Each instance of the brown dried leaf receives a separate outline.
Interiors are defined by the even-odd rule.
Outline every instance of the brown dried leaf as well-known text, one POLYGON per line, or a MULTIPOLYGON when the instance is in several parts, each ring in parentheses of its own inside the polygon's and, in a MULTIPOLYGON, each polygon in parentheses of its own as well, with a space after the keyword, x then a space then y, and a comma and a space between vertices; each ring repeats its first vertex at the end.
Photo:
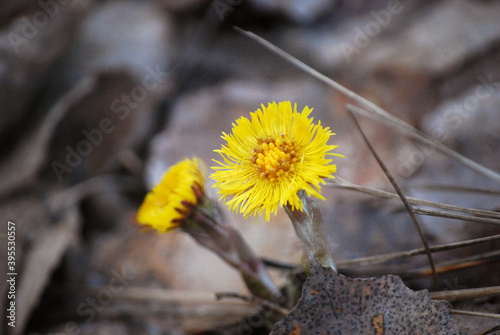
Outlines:
POLYGON ((33 247, 27 254, 24 260, 25 263, 16 299, 16 305, 23 306, 23 309, 18 309, 17 318, 17 327, 11 332, 14 334, 21 334, 26 326, 32 311, 38 303, 45 287, 48 283, 52 272, 59 263, 67 248, 73 244, 77 239, 80 223, 80 217, 77 208, 73 207, 68 210, 62 218, 60 223, 47 229, 38 239, 33 247))
POLYGON ((59 99, 43 119, 32 135, 24 139, 15 150, 14 154, 7 160, 0 163, 0 174, 5 177, 0 180, 0 195, 3 195, 27 183, 32 182, 36 174, 42 165, 46 157, 48 145, 54 134, 55 129, 61 120, 67 113, 72 105, 84 98, 95 86, 96 81, 94 77, 86 77, 79 82, 71 91, 59 99))
POLYGON ((290 334, 296 334, 299 328, 301 334, 381 334, 385 335, 396 334, 460 334, 451 317, 451 309, 449 303, 444 301, 433 301, 426 290, 415 292, 406 287, 399 277, 391 275, 374 278, 349 278, 335 272, 328 268, 324 268, 315 260, 311 260, 311 275, 304 284, 302 296, 297 305, 287 316, 283 321, 277 322, 271 335, 290 334))

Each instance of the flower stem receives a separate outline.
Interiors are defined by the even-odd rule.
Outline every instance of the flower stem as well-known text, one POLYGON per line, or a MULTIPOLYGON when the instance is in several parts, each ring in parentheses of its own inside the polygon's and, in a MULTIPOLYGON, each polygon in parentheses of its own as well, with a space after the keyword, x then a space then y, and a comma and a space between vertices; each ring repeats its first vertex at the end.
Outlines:
POLYGON ((239 271, 247 287, 253 295, 276 303, 283 304, 285 299, 279 290, 272 281, 261 259, 257 257, 242 236, 223 214, 218 205, 206 196, 201 203, 193 209, 192 214, 186 220, 184 225, 181 225, 181 229, 190 235, 201 245, 209 249, 215 253, 230 265, 239 271))
POLYGON ((295 208, 295 209, 289 204, 283 207, 291 220, 296 233, 305 246, 307 251, 312 253, 319 261, 322 266, 331 268, 336 271, 335 263, 331 254, 330 246, 328 237, 319 207, 315 203, 312 198, 308 197, 303 190, 298 193, 303 205, 302 210, 295 208))

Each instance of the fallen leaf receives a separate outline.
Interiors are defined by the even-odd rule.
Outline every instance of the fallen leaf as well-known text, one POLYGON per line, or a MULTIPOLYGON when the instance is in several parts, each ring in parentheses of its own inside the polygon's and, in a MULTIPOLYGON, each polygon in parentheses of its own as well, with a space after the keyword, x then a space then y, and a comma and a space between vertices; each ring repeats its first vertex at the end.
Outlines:
POLYGON ((406 287, 399 277, 392 275, 373 278, 349 278, 335 272, 331 269, 322 267, 315 259, 311 259, 311 275, 304 284, 303 294, 296 307, 281 321, 276 323, 271 335, 296 334, 298 328, 301 334, 378 334, 389 335, 396 334, 400 335, 409 334, 460 334, 451 317, 451 307, 447 301, 433 301, 426 290, 415 292, 406 287))
POLYGON ((35 308, 39 301, 44 289, 50 280, 50 276, 60 261, 68 247, 72 245, 77 239, 80 223, 80 216, 76 206, 68 210, 58 224, 46 230, 27 254, 25 258, 25 263, 16 299, 16 305, 23 306, 23 308, 18 310, 17 319, 17 327, 13 330, 13 334, 21 334, 26 326, 32 311, 35 308))
POLYGON ((85 97, 94 87, 96 81, 94 77, 85 77, 68 93, 59 99, 43 119, 32 135, 22 140, 11 157, 0 164, 0 174, 5 177, 0 181, 0 195, 6 194, 34 180, 38 171, 43 164, 46 158, 47 150, 49 143, 53 137, 55 129, 61 120, 69 111, 71 106, 85 97))

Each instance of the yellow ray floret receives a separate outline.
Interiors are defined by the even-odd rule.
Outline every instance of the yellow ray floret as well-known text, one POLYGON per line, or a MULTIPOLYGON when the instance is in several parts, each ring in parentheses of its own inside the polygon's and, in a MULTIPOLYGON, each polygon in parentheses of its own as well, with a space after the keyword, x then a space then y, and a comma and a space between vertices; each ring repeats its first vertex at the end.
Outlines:
POLYGON ((190 208, 185 206, 185 204, 196 205, 199 200, 196 193, 193 189, 193 186, 203 194, 205 183, 203 171, 204 169, 203 161, 195 157, 192 159, 185 159, 172 166, 164 175, 160 183, 155 186, 151 192, 147 194, 138 212, 137 217, 138 222, 143 225, 152 227, 162 233, 172 230, 180 226, 190 212, 190 208))
POLYGON ((332 178, 337 166, 326 156, 343 156, 338 154, 329 152, 337 147, 326 143, 333 134, 328 127, 323 128, 320 122, 313 124, 313 119, 308 117, 312 110, 306 106, 301 113, 298 113, 296 103, 293 108, 289 101, 277 103, 273 102, 251 114, 251 120, 244 117, 237 119, 230 135, 223 133, 222 137, 227 143, 219 150, 214 150, 222 156, 223 162, 215 161, 219 166, 213 167, 215 171, 210 177, 214 180, 223 201, 233 211, 237 210, 246 216, 265 214, 265 220, 269 221, 271 213, 276 213, 278 207, 289 204, 294 208, 303 209, 297 192, 302 189, 308 194, 324 200, 320 185, 325 183, 323 178, 332 178))

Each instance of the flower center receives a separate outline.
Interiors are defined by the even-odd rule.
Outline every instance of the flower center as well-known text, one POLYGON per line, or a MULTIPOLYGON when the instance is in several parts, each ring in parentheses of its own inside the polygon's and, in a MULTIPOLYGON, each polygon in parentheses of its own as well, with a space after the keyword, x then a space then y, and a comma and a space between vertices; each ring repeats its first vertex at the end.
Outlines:
POLYGON ((301 154, 298 151, 294 140, 287 140, 282 133, 281 136, 276 139, 274 137, 258 138, 258 145, 253 150, 252 162, 254 167, 261 177, 266 178, 272 181, 278 180, 284 177, 287 177, 296 170, 296 164, 300 159, 301 154))

